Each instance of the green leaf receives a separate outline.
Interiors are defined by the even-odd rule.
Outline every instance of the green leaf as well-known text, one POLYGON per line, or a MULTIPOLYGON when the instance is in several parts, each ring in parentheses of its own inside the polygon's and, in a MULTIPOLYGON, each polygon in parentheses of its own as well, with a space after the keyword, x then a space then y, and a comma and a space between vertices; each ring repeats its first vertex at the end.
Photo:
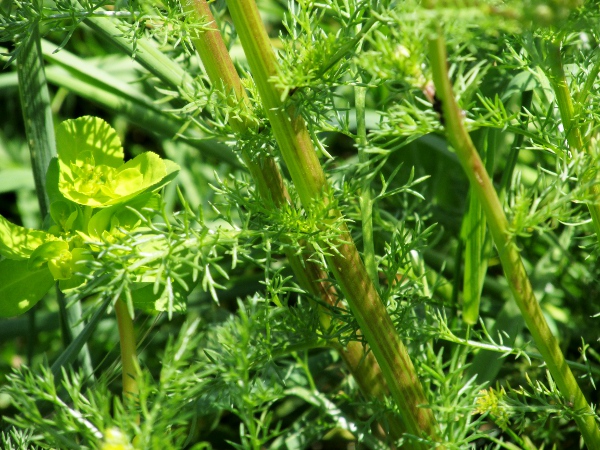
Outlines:
POLYGON ((465 262, 463 288, 463 320, 470 325, 475 325, 479 320, 479 310, 484 279, 487 271, 488 264, 484 254, 485 252, 486 228, 486 219, 480 201, 472 192, 469 201, 469 209, 464 219, 462 232, 465 243, 465 247, 464 258, 465 262))
POLYGON ((97 240, 102 240, 104 232, 111 232, 116 227, 121 227, 127 230, 131 230, 138 226, 140 222, 141 218, 127 207, 135 209, 145 216, 148 215, 142 211, 145 208, 150 208, 154 210, 158 210, 160 206, 160 200, 159 196, 150 192, 146 192, 135 197, 129 201, 100 210, 91 217, 88 224, 88 233, 91 238, 97 240))
POLYGON ((163 159, 164 167, 165 165, 166 175, 162 179, 148 188, 147 190, 155 191, 167 184, 175 178, 180 170, 180 166, 176 163, 172 161, 167 159, 163 159))
POLYGON ((65 198, 59 189, 59 163, 57 157, 51 159, 46 175, 46 191, 48 195, 49 200, 51 204, 58 201, 65 201, 65 198))
POLYGON ((47 242, 39 246, 31 255, 29 260, 29 264, 31 269, 35 269, 40 267, 49 260, 56 257, 60 255, 63 250, 69 250, 69 245, 65 241, 59 240, 47 242))
POLYGON ((157 190, 175 178, 180 169, 179 165, 169 160, 163 160, 156 154, 152 152, 146 152, 129 161, 118 172, 117 177, 118 183, 114 190, 115 194, 122 196, 108 201, 105 205, 113 205, 127 201, 145 192, 157 190))
POLYGON ((58 188, 65 198, 79 204, 99 208, 117 204, 127 201, 146 190, 157 189, 173 178, 179 168, 175 163, 165 161, 153 152, 146 152, 123 164, 123 151, 115 131, 99 118, 84 117, 79 119, 67 121, 56 134, 61 138, 58 142, 59 161, 58 188), (85 133, 92 133, 92 137, 86 138, 85 133), (162 181, 168 176, 168 180, 162 181))
POLYGON ((50 240, 55 240, 55 237, 43 231, 25 228, 11 223, 0 215, 0 254, 8 259, 21 260, 29 258, 32 252, 42 244, 50 240))
POLYGON ((71 290, 80 286, 86 282, 86 278, 80 274, 90 273, 85 261, 92 261, 95 259, 88 249, 84 248, 76 248, 71 251, 71 260, 70 269, 72 276, 67 279, 61 279, 59 282, 59 287, 61 291, 66 293, 71 290))
POLYGON ((165 162, 156 154, 152 152, 146 152, 139 155, 122 166, 118 171, 116 177, 117 183, 113 190, 119 197, 107 202, 108 205, 120 203, 127 200, 159 183, 167 174, 165 162))
POLYGON ((41 300, 54 283, 54 279, 47 267, 44 267, 32 270, 28 268, 28 261, 18 261, 6 259, 0 261, 0 317, 12 317, 24 313, 41 300))
POLYGON ((95 165, 104 165, 115 168, 123 164, 124 154, 120 140, 115 130, 106 122, 98 117, 84 116, 77 119, 66 120, 58 126, 56 132, 57 150, 60 163, 68 167, 72 164, 90 157, 94 159, 95 165))
POLYGON ((143 182, 143 177, 142 173, 134 168, 128 168, 117 173, 115 181, 114 192, 117 195, 124 197, 132 193, 139 191, 139 187, 143 182))
POLYGON ((72 202, 66 201, 55 201, 50 206, 50 214, 55 223, 60 227, 60 231, 70 231, 74 229, 82 229, 83 224, 81 212, 78 206, 72 202))
POLYGON ((57 128, 57 144, 59 164, 59 174, 58 187, 61 193, 68 199, 80 204, 95 207, 102 207, 108 201, 116 196, 114 192, 116 185, 115 177, 118 167, 122 166, 124 155, 121 143, 114 129, 100 118, 86 116, 78 119, 65 121, 57 128))
POLYGON ((61 240, 54 240, 56 241, 47 242, 38 247, 31 255, 29 262, 30 269, 33 270, 42 266, 48 262, 48 267, 55 280, 67 280, 71 278, 73 274, 74 262, 74 255, 69 249, 69 244, 61 240))

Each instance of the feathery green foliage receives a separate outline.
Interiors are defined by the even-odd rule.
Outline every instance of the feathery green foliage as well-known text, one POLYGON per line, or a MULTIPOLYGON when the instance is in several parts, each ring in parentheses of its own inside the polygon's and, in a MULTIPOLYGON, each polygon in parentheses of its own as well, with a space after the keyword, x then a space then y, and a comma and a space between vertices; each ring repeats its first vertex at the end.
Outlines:
POLYGON ((535 0, 525 2, 465 1, 261 0, 254 35, 246 29, 254 0, 80 1, 0 1, 0 40, 4 46, 0 90, 0 315, 1 319, 0 402, 2 449, 122 449, 264 449, 343 448, 355 443, 367 449, 401 448, 599 448, 596 385, 600 364, 597 342, 600 216, 598 208, 599 16, 595 2, 535 0), (202 47, 212 32, 223 38, 224 48, 202 47), (215 20, 201 15, 209 7, 215 20))

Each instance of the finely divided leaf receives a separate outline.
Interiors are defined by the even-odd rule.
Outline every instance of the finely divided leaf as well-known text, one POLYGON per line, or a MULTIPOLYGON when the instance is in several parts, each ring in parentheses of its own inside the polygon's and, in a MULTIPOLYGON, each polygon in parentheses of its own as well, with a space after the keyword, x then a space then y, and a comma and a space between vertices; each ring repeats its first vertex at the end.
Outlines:
POLYGON ((142 211, 145 207, 157 211, 160 207, 160 197, 156 194, 149 192, 145 192, 128 201, 102 209, 93 215, 89 221, 87 232, 91 238, 98 241, 102 240, 104 232, 110 233, 114 227, 121 227, 127 230, 131 230, 138 226, 141 220, 139 216, 134 212, 126 207, 130 207, 138 211, 144 216, 148 215, 142 211))

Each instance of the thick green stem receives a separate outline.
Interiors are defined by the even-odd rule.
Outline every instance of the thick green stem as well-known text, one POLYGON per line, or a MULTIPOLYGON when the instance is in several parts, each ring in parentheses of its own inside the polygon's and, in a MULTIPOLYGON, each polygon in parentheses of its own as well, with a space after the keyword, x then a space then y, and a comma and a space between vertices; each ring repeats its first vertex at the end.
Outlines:
MULTIPOLYGON (((380 366, 392 396, 404 413, 402 417, 406 430, 410 433, 435 439, 437 432, 437 425, 431 409, 423 407, 427 402, 413 364, 361 259, 346 226, 340 225, 338 241, 344 243, 333 248, 332 244, 322 243, 330 252, 328 263, 356 319, 380 366)), ((315 201, 325 202, 330 189, 304 121, 292 108, 286 108, 281 99, 281 93, 269 80, 277 74, 277 64, 275 56, 255 3, 250 0, 229 0, 227 4, 238 33, 272 129, 303 205, 308 210, 315 201)), ((341 219, 341 213, 332 207, 331 222, 341 219)))
MULTIPOLYGON (((240 105, 243 113, 229 121, 231 126, 237 133, 243 134, 256 124, 250 117, 250 103, 245 90, 228 52, 211 11, 205 0, 183 0, 183 7, 188 14, 192 14, 200 21, 207 22, 207 30, 193 41, 212 83, 223 88, 233 95, 229 97, 230 105, 240 105)), ((358 342, 350 342, 345 348, 336 342, 332 342, 339 352, 364 394, 368 396, 381 397, 388 391, 379 366, 371 352, 366 353, 363 345, 358 342)), ((278 166, 272 158, 264 158, 260 161, 255 161, 243 152, 242 157, 257 184, 261 197, 266 200, 274 200, 275 207, 290 206, 290 199, 278 166)), ((314 296, 323 300, 325 304, 338 307, 338 295, 330 283, 317 280, 325 280, 327 276, 323 269, 312 261, 305 255, 300 256, 290 249, 286 255, 300 285, 314 296)), ((326 308, 321 308, 320 313, 321 324, 324 329, 329 328, 331 318, 326 308)), ((393 425, 392 436, 397 438, 401 436, 402 426, 393 418, 388 419, 393 425)))
POLYGON ((136 351, 136 344, 133 321, 127 306, 123 300, 119 299, 114 305, 118 326, 121 350, 122 372, 123 394, 124 399, 127 397, 137 397, 139 393, 139 389, 137 377, 139 366, 136 351))
MULTIPOLYGON (((561 118, 565 131, 570 150, 575 156, 583 151, 587 151, 593 159, 594 153, 589 146, 584 144, 574 103, 568 84, 564 70, 560 48, 560 43, 548 43, 548 65, 550 78, 555 94, 561 118)), ((590 212, 597 237, 600 243, 600 187, 596 182, 589 190, 592 201, 587 204, 590 212)), ((588 94, 590 81, 588 80, 580 97, 584 102, 588 94)), ((596 77, 600 68, 597 62, 588 77, 593 77, 591 83, 596 77)), ((577 106, 577 111, 581 111, 582 103, 577 106)), ((583 182, 592 181, 583 179, 583 182)))
POLYGON ((326 180, 302 117, 293 114, 285 109, 281 99, 281 93, 270 83, 270 78, 277 74, 277 65, 270 41, 267 35, 254 2, 241 0, 228 2, 228 6, 238 33, 265 109, 285 161, 298 192, 302 204, 308 207, 316 196, 323 194, 323 188, 326 184, 326 180))
MULTIPOLYGON (((245 90, 234 66, 208 4, 203 0, 182 0, 182 4, 186 12, 195 14, 199 19, 207 21, 207 30, 197 38, 193 42, 201 58, 211 82, 216 85, 224 87, 229 95, 228 99, 230 106, 236 106, 240 112, 237 116, 230 119, 230 126, 238 133, 244 133, 251 127, 256 126, 250 115, 250 103, 245 90)), ((242 152, 242 158, 257 185, 259 193, 263 199, 273 201, 277 207, 290 203, 290 199, 277 164, 273 158, 265 157, 259 161, 251 159, 247 152, 242 152)))
MULTIPOLYGON (((373 283, 378 287, 378 275, 377 264, 375 258, 375 254, 373 232, 373 203, 371 192, 371 181, 370 177, 365 176, 362 185, 362 189, 360 197, 360 204, 362 223, 363 253, 364 261, 367 271, 373 283)), ((368 168, 369 156, 366 150, 367 140, 366 135, 365 108, 366 87, 362 86, 355 86, 355 101, 357 128, 358 146, 358 154, 360 163, 364 165, 364 169, 368 168)))
POLYGON ((462 113, 457 104, 448 75, 447 58, 444 37, 440 34, 429 40, 429 53, 436 93, 442 104, 442 111, 448 140, 454 149, 469 179, 471 187, 481 202, 487 219, 488 225, 512 293, 537 347, 566 402, 570 402, 578 413, 575 420, 589 449, 600 449, 600 431, 595 421, 592 410, 588 404, 560 349, 557 339, 553 336, 535 296, 515 242, 509 231, 509 225, 498 196, 481 160, 464 125, 462 113))
POLYGON ((238 116, 230 118, 230 126, 238 133, 243 133, 249 128, 257 126, 250 116, 251 105, 241 80, 235 68, 209 5, 205 0, 181 0, 184 11, 197 20, 206 22, 205 31, 199 34, 192 41, 202 61, 210 81, 218 87, 223 87, 229 94, 229 106, 237 106, 238 116))
POLYGON ((558 43, 548 43, 548 56, 547 60, 550 71, 550 77, 556 97, 568 144, 571 151, 575 154, 580 153, 583 149, 584 145, 580 130, 575 115, 575 108, 563 68, 562 57, 560 51, 560 47, 558 43))

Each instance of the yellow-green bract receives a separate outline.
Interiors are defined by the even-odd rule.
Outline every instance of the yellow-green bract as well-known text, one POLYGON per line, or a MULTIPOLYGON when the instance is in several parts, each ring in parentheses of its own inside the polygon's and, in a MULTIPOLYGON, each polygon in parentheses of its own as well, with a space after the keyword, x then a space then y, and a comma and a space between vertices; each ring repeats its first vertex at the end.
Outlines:
POLYGON ((98 208, 114 205, 128 200, 145 190, 152 188, 170 175, 174 175, 180 169, 175 163, 162 159, 154 153, 146 152, 125 163, 123 149, 115 130, 103 120, 96 117, 85 116, 77 119, 65 121, 58 127, 56 132, 59 170, 59 191, 68 199, 78 204, 98 208))
POLYGON ((0 215, 0 256, 4 257, 0 262, 0 318, 22 314, 35 305, 57 280, 62 291, 74 288, 86 281, 76 273, 86 271, 85 260, 93 259, 89 240, 110 239, 112 234, 139 227, 140 219, 128 207, 141 211, 145 208, 158 209, 160 202, 155 191, 173 179, 179 170, 179 166, 150 152, 144 153, 125 163, 123 149, 116 133, 104 120, 94 117, 87 116, 65 121, 56 129, 58 158, 53 159, 48 169, 46 190, 51 201, 50 210, 51 225, 47 231, 29 229, 10 223, 0 215))

